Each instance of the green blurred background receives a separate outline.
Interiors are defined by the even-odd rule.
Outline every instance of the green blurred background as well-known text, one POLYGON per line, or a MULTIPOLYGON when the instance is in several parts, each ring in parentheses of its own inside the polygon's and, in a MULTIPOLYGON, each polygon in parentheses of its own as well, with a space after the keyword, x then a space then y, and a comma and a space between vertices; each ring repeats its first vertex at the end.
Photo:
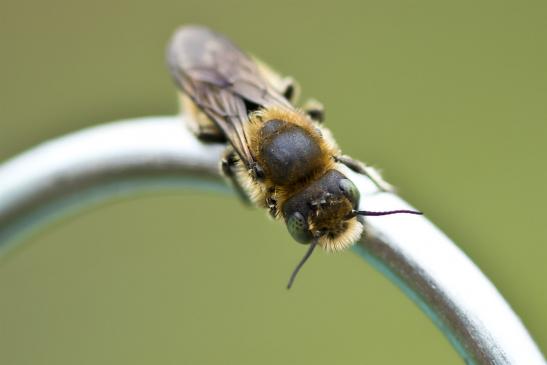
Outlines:
MULTIPOLYGON (((327 105, 327 122, 345 152, 380 167, 405 198, 421 209, 466 251, 501 290, 543 349, 547 348, 546 238, 545 207, 547 203, 545 161, 547 153, 547 3, 541 1, 376 1, 296 2, 284 0, 266 2, 182 0, 176 1, 36 1, 2 0, 0 15, 0 156, 2 160, 47 139, 99 123, 130 117, 177 113, 175 92, 164 64, 164 47, 174 28, 183 23, 204 23, 230 36, 240 45, 301 82, 305 96, 315 96, 327 105)), ((113 202, 73 215, 34 235, 24 247, 0 262, 0 364, 351 364, 461 364, 459 357, 426 316, 392 284, 351 252, 335 255, 317 254, 306 267, 291 293, 283 289, 288 276, 304 249, 291 241, 282 224, 273 224, 263 212, 243 208, 234 197, 184 192, 142 196, 113 202)))

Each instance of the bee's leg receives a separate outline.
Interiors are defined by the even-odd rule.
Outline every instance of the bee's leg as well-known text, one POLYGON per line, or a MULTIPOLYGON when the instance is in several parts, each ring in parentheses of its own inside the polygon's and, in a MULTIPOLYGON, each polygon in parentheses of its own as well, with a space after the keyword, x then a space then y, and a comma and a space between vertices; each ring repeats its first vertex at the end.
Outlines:
POLYGON ((234 188, 241 201, 246 205, 251 205, 251 201, 245 190, 237 178, 236 173, 237 168, 238 168, 237 164, 239 160, 234 150, 229 147, 221 161, 221 170, 223 174, 226 178, 230 180, 231 184, 234 188))
POLYGON ((379 172, 375 168, 366 165, 360 161, 356 160, 351 157, 347 155, 342 155, 340 156, 334 156, 335 161, 343 164, 352 170, 356 172, 364 175, 371 179, 376 186, 382 191, 389 192, 393 192, 394 188, 382 178, 379 172))
POLYGON ((314 121, 318 123, 322 123, 323 122, 325 117, 325 113, 323 104, 315 99, 308 99, 304 104, 302 108, 303 108, 304 112, 314 121))
POLYGON ((295 105, 300 95, 300 87, 296 81, 291 77, 287 76, 280 80, 279 92, 290 102, 295 105))
POLYGON ((298 84, 292 77, 288 76, 283 77, 278 73, 269 67, 268 65, 257 59, 254 59, 260 71, 271 87, 277 92, 283 96, 292 104, 296 103, 300 94, 300 88, 298 84))
POLYGON ((192 128, 192 131, 200 141, 207 143, 226 143, 226 138, 224 134, 220 133, 215 129, 209 129, 205 127, 199 126, 196 128, 192 128))
POLYGON ((198 108, 192 100, 185 95, 181 95, 181 103, 184 111, 187 115, 186 122, 188 127, 197 138, 203 142, 209 142, 224 143, 226 142, 226 138, 223 132, 198 108))
POLYGON ((278 214, 277 203, 277 201, 275 197, 275 189, 270 189, 266 198, 266 203, 269 213, 272 218, 276 218, 278 214))
POLYGON ((215 130, 209 130, 206 128, 199 128, 198 130, 194 132, 197 138, 201 141, 207 143, 224 143, 226 142, 226 138, 223 134, 219 133, 215 130))

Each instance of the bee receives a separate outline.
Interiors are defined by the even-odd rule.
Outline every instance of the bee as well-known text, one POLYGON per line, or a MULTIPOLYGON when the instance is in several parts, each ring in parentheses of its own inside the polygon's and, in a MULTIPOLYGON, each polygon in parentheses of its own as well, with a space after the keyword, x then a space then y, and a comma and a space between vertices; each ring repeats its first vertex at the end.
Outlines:
POLYGON ((324 111, 320 102, 310 100, 301 108, 295 107, 299 91, 297 83, 291 77, 282 77, 262 62, 246 53, 225 37, 205 27, 199 26, 184 26, 175 31, 167 49, 167 63, 172 76, 179 90, 182 109, 189 114, 190 128, 201 141, 226 144, 226 151, 221 162, 221 170, 244 201, 266 209, 274 219, 283 219, 290 234, 298 242, 310 246, 292 273, 287 288, 291 287, 298 272, 318 245, 326 251, 340 251, 355 243, 363 232, 363 216, 375 216, 399 213, 422 214, 415 211, 401 210, 381 212, 359 211, 359 191, 353 182, 344 175, 342 165, 367 176, 383 191, 392 190, 374 169, 341 153, 329 130, 323 125, 324 111))

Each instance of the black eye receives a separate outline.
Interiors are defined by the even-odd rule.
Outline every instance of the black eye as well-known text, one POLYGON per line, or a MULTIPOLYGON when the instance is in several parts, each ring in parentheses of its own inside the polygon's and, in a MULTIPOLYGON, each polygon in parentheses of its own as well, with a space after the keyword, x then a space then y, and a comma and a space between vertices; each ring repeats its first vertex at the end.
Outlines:
POLYGON ((339 182, 339 187, 342 192, 353 204, 353 208, 356 209, 359 202, 360 196, 360 194, 356 186, 348 179, 341 179, 339 182))
POLYGON ((297 241, 301 243, 309 243, 313 238, 308 228, 308 225, 303 215, 298 212, 296 212, 291 215, 287 221, 287 227, 289 232, 293 238, 297 241))

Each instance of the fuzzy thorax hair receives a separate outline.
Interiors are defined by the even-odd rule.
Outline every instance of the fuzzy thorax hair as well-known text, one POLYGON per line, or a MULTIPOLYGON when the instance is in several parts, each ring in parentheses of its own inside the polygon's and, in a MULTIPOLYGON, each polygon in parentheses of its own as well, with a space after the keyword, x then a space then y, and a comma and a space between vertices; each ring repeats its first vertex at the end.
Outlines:
POLYGON ((339 150, 334 141, 330 137, 330 133, 327 129, 322 127, 311 121, 307 115, 300 111, 295 109, 288 109, 277 107, 272 107, 259 110, 251 115, 249 121, 246 125, 246 135, 250 137, 249 144, 251 152, 259 164, 264 165, 261 157, 261 153, 260 149, 263 142, 261 138, 261 130, 265 122, 273 120, 280 120, 299 127, 312 137, 319 147, 320 154, 314 164, 316 167, 307 177, 293 184, 282 186, 273 183, 267 176, 263 182, 258 184, 253 181, 248 181, 244 182, 244 186, 250 187, 249 191, 252 198, 258 205, 263 206, 267 193, 273 194, 279 208, 282 208, 284 202, 292 195, 305 187, 312 181, 323 175, 327 171, 335 168, 335 162, 332 157, 338 154, 339 150))

